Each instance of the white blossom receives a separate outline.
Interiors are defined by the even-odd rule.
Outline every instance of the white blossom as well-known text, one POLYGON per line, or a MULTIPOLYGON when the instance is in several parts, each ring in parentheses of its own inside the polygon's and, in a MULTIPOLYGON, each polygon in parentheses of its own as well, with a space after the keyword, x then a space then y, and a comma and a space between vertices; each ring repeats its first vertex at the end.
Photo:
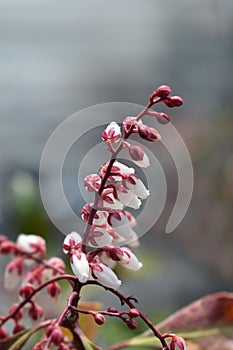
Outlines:
POLYGON ((71 267, 75 275, 81 283, 85 283, 88 279, 89 275, 89 264, 87 260, 86 255, 85 253, 80 252, 80 256, 79 257, 74 254, 75 255, 72 255, 70 263, 71 263, 71 267))
POLYGON ((106 287, 114 289, 118 289, 120 287, 121 283, 121 282, 113 271, 103 263, 99 263, 98 266, 101 268, 99 269, 93 269, 93 272, 96 279, 99 283, 106 287))

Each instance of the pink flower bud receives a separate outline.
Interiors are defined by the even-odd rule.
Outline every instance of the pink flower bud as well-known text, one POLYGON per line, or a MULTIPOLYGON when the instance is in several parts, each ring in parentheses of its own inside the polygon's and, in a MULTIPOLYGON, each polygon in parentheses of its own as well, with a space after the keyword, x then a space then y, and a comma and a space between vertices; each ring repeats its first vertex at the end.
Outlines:
POLYGON ((137 322, 135 320, 131 319, 128 319, 125 321, 128 327, 133 330, 134 328, 135 330, 138 326, 137 322))
POLYGON ((167 124, 170 120, 170 118, 167 114, 163 113, 158 113, 156 116, 156 118, 158 122, 158 123, 163 124, 167 124))
POLYGON ((115 142, 120 139, 121 135, 121 131, 120 127, 117 123, 113 121, 107 127, 102 134, 102 140, 106 142, 107 141, 115 142))
POLYGON ((136 164, 141 167, 145 168, 149 166, 150 165, 149 160, 147 156, 143 150, 140 146, 132 145, 130 145, 129 149, 129 153, 131 157, 135 164, 136 164))
POLYGON ((130 145, 129 148, 129 153, 132 159, 136 161, 141 161, 143 159, 144 153, 143 149, 139 146, 134 145, 130 145))
POLYGON ((141 119, 140 121, 135 120, 137 119, 135 118, 137 117, 129 116, 125 118, 123 122, 123 125, 125 133, 126 133, 131 129, 133 133, 137 133, 138 131, 138 125, 142 123, 141 119))
MULTIPOLYGON (((23 309, 21 308, 16 312, 18 313, 14 314, 13 319, 16 321, 18 321, 22 319, 23 315, 23 309)), ((18 303, 17 305, 16 303, 12 305, 9 311, 9 314, 14 313, 18 306, 18 303)))
POLYGON ((51 342, 56 346, 58 346, 62 341, 63 343, 64 337, 64 335, 62 331, 59 327, 55 327, 57 328, 54 328, 50 336, 51 342))
POLYGON ((9 254, 10 253, 15 253, 15 244, 12 242, 10 242, 6 240, 7 241, 2 241, 0 245, 0 254, 5 255, 9 254))
POLYGON ((179 107, 179 106, 183 105, 184 101, 183 100, 180 96, 173 96, 170 98, 175 107, 179 107))
POLYGON ((102 314, 98 313, 94 315, 94 319, 97 324, 99 325, 103 325, 105 322, 105 318, 102 314))
POLYGON ((152 93, 152 97, 154 100, 154 97, 159 97, 163 99, 167 97, 171 92, 171 88, 169 86, 165 85, 162 85, 158 87, 154 93, 152 93))
POLYGON ((59 284, 55 282, 51 283, 50 283, 47 288, 47 292, 52 302, 55 303, 58 301, 59 296, 61 292, 61 288, 59 284))
POLYGON ((46 328, 45 335, 46 333, 46 337, 49 337, 54 329, 54 323, 52 323, 46 328))
POLYGON ((25 330, 26 329, 25 326, 21 325, 22 324, 17 323, 13 329, 13 334, 16 334, 25 330))
POLYGON ((163 338, 171 338, 170 345, 169 343, 170 349, 171 350, 187 350, 187 347, 184 339, 181 337, 171 333, 172 334, 165 334, 167 335, 163 338))
POLYGON ((43 345, 45 342, 45 340, 43 340, 33 346, 32 350, 43 350, 44 349, 44 345, 43 345))
POLYGON ((152 128, 149 127, 145 125, 141 125, 139 128, 139 133, 140 137, 148 141, 153 142, 158 141, 156 140, 161 140, 161 137, 156 129, 152 128))
POLYGON ((34 285, 29 284, 25 284, 20 288, 19 292, 19 296, 20 294, 21 298, 25 300, 25 299, 29 299, 31 295, 34 291, 35 290, 33 286, 34 285))
POLYGON ((129 310, 128 315, 129 313, 130 318, 134 318, 138 317, 140 313, 139 312, 136 308, 131 308, 133 309, 129 310))
POLYGON ((9 334, 8 334, 7 330, 4 329, 0 327, 0 339, 1 341, 6 340, 9 338, 9 334))
POLYGON ((28 311, 29 317, 34 321, 39 321, 43 318, 44 312, 42 308, 38 304, 34 303, 30 306, 30 307, 28 311))
POLYGON ((89 264, 86 257, 86 254, 82 252, 79 252, 79 256, 75 255, 72 255, 70 261, 71 267, 75 276, 76 276, 81 283, 85 283, 88 279, 89 275, 89 264))

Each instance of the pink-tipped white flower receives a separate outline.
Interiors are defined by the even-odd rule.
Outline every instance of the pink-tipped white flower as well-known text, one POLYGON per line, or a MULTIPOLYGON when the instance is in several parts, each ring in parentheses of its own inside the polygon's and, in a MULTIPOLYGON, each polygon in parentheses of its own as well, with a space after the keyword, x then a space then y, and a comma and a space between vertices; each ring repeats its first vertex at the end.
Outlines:
POLYGON ((103 191, 102 196, 103 200, 102 202, 103 208, 109 209, 122 210, 124 206, 124 202, 123 204, 120 200, 116 199, 111 189, 107 189, 106 191, 103 191))
POLYGON ((129 240, 133 238, 135 234, 135 233, 132 228, 130 222, 127 217, 122 211, 119 211, 109 215, 109 222, 112 227, 116 233, 127 240, 129 240))
POLYGON ((119 256, 120 260, 117 262, 127 268, 132 270, 135 271, 139 270, 143 265, 132 252, 131 250, 125 247, 122 247, 121 249, 122 255, 119 256))
POLYGON ((121 209, 123 209, 123 206, 129 206, 130 201, 131 202, 134 195, 133 191, 129 189, 127 189, 120 183, 119 182, 116 186, 116 189, 119 202, 121 202, 123 205, 121 209))
MULTIPOLYGON (((93 221, 93 225, 100 226, 106 224, 106 213, 103 211, 96 211, 94 215, 93 221)), ((87 222, 88 222, 89 216, 91 212, 93 203, 89 204, 87 204, 82 208, 81 213, 82 219, 87 222)))
MULTIPOLYGON (((133 168, 131 168, 120 162, 116 161, 115 161, 111 169, 111 173, 112 175, 108 178, 115 181, 121 181, 124 176, 128 174, 133 174, 135 173, 135 169, 133 168)), ((108 168, 109 162, 108 162, 102 166, 100 170, 101 176, 104 176, 108 168)))
POLYGON ((46 249, 46 245, 45 240, 41 237, 37 235, 29 234, 20 234, 17 239, 16 243, 27 253, 31 253, 35 252, 40 253, 44 253, 46 249))
POLYGON ((82 239, 80 235, 77 232, 73 231, 65 237, 63 244, 63 250, 65 254, 71 253, 70 252, 74 249, 79 249, 82 239))
POLYGON ((114 269, 117 263, 112 259, 110 258, 106 252, 102 252, 100 258, 101 262, 108 266, 109 268, 114 269))
POLYGON ((89 264, 86 257, 86 254, 82 252, 79 252, 78 256, 74 254, 74 255, 71 256, 70 262, 72 270, 74 274, 78 279, 81 283, 85 283, 88 279, 89 275, 89 264))
POLYGON ((93 277, 101 284, 106 287, 111 288, 115 290, 119 288, 121 284, 121 282, 117 277, 115 273, 108 267, 104 264, 103 263, 99 263, 95 265, 92 268, 93 277))
POLYGON ((124 184, 129 190, 133 191, 133 194, 138 197, 142 199, 146 199, 149 195, 149 190, 147 190, 145 186, 141 180, 135 175, 132 175, 125 180, 124 179, 124 184))
POLYGON ((108 245, 111 244, 112 240, 112 236, 109 234, 108 229, 100 227, 92 227, 92 228, 89 235, 89 245, 92 247, 103 247, 108 245))
POLYGON ((114 143, 115 142, 119 140, 121 136, 121 129, 119 125, 115 122, 113 121, 108 125, 102 134, 102 140, 106 142, 106 141, 110 141, 114 143))

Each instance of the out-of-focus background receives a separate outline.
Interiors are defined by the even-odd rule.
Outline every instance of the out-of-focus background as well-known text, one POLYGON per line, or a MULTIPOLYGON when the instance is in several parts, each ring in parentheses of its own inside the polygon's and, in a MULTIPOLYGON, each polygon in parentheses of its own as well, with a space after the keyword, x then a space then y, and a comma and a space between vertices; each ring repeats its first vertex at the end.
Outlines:
POLYGON ((13 237, 19 232, 41 232, 50 240, 51 253, 60 252, 59 244, 64 237, 50 222, 40 201, 38 186, 38 174, 41 155, 47 140, 56 127, 69 116, 82 108, 105 102, 121 101, 145 104, 150 93, 161 84, 171 85, 175 93, 184 97, 185 104, 181 109, 170 111, 175 125, 189 149, 193 162, 195 181, 193 196, 187 215, 172 235, 164 234, 165 226, 176 197, 177 185, 175 169, 168 157, 166 172, 169 188, 166 207, 160 219, 152 230, 142 238, 142 244, 137 253, 145 263, 144 269, 137 274, 122 274, 122 279, 130 279, 130 283, 122 287, 124 291, 140 296, 141 305, 147 310, 159 308, 166 310, 181 306, 207 293, 232 288, 233 278, 233 122, 232 114, 233 22, 233 2, 229 0, 163 1, 141 0, 128 1, 118 0, 87 1, 1 0, 0 5, 0 150, 0 220, 1 232, 13 237), (55 248, 54 239, 59 243, 55 248))

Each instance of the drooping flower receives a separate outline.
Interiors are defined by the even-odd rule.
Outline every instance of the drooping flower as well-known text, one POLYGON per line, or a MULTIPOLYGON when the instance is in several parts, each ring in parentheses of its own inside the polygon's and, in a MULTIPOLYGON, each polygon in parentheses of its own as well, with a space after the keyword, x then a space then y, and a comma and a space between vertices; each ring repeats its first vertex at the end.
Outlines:
POLYGON ((110 224, 116 233, 125 239, 128 240, 132 239, 134 237, 135 233, 132 228, 129 220, 123 211, 116 211, 115 213, 111 214, 110 214, 108 219, 110 224))
POLYGON ((9 262, 5 269, 4 276, 4 288, 8 290, 12 290, 18 285, 21 280, 23 271, 23 267, 22 260, 23 259, 19 258, 10 262, 9 262))
POLYGON ((115 290, 119 288, 121 284, 121 282, 116 275, 109 267, 102 263, 97 263, 99 264, 94 264, 92 267, 92 274, 94 278, 95 279, 101 284, 106 287, 111 288, 115 290))
POLYGON ((103 247, 108 245, 111 244, 112 240, 112 236, 109 234, 108 229, 109 228, 91 226, 93 227, 90 230, 89 236, 88 238, 88 242, 91 247, 103 247))
POLYGON ((120 260, 117 262, 127 268, 132 270, 135 271, 139 270, 143 265, 138 259, 134 253, 132 253, 132 251, 126 247, 120 247, 122 254, 120 257, 120 260))
POLYGON ((88 279, 89 275, 89 264, 86 257, 86 254, 82 252, 79 252, 79 254, 73 254, 71 257, 70 262, 72 270, 74 274, 78 279, 81 283, 85 283, 88 279))
POLYGON ((137 196, 142 199, 146 199, 149 195, 149 190, 147 190, 145 186, 141 180, 134 174, 126 178, 123 182, 124 186, 128 189, 132 191, 135 196, 137 196))

